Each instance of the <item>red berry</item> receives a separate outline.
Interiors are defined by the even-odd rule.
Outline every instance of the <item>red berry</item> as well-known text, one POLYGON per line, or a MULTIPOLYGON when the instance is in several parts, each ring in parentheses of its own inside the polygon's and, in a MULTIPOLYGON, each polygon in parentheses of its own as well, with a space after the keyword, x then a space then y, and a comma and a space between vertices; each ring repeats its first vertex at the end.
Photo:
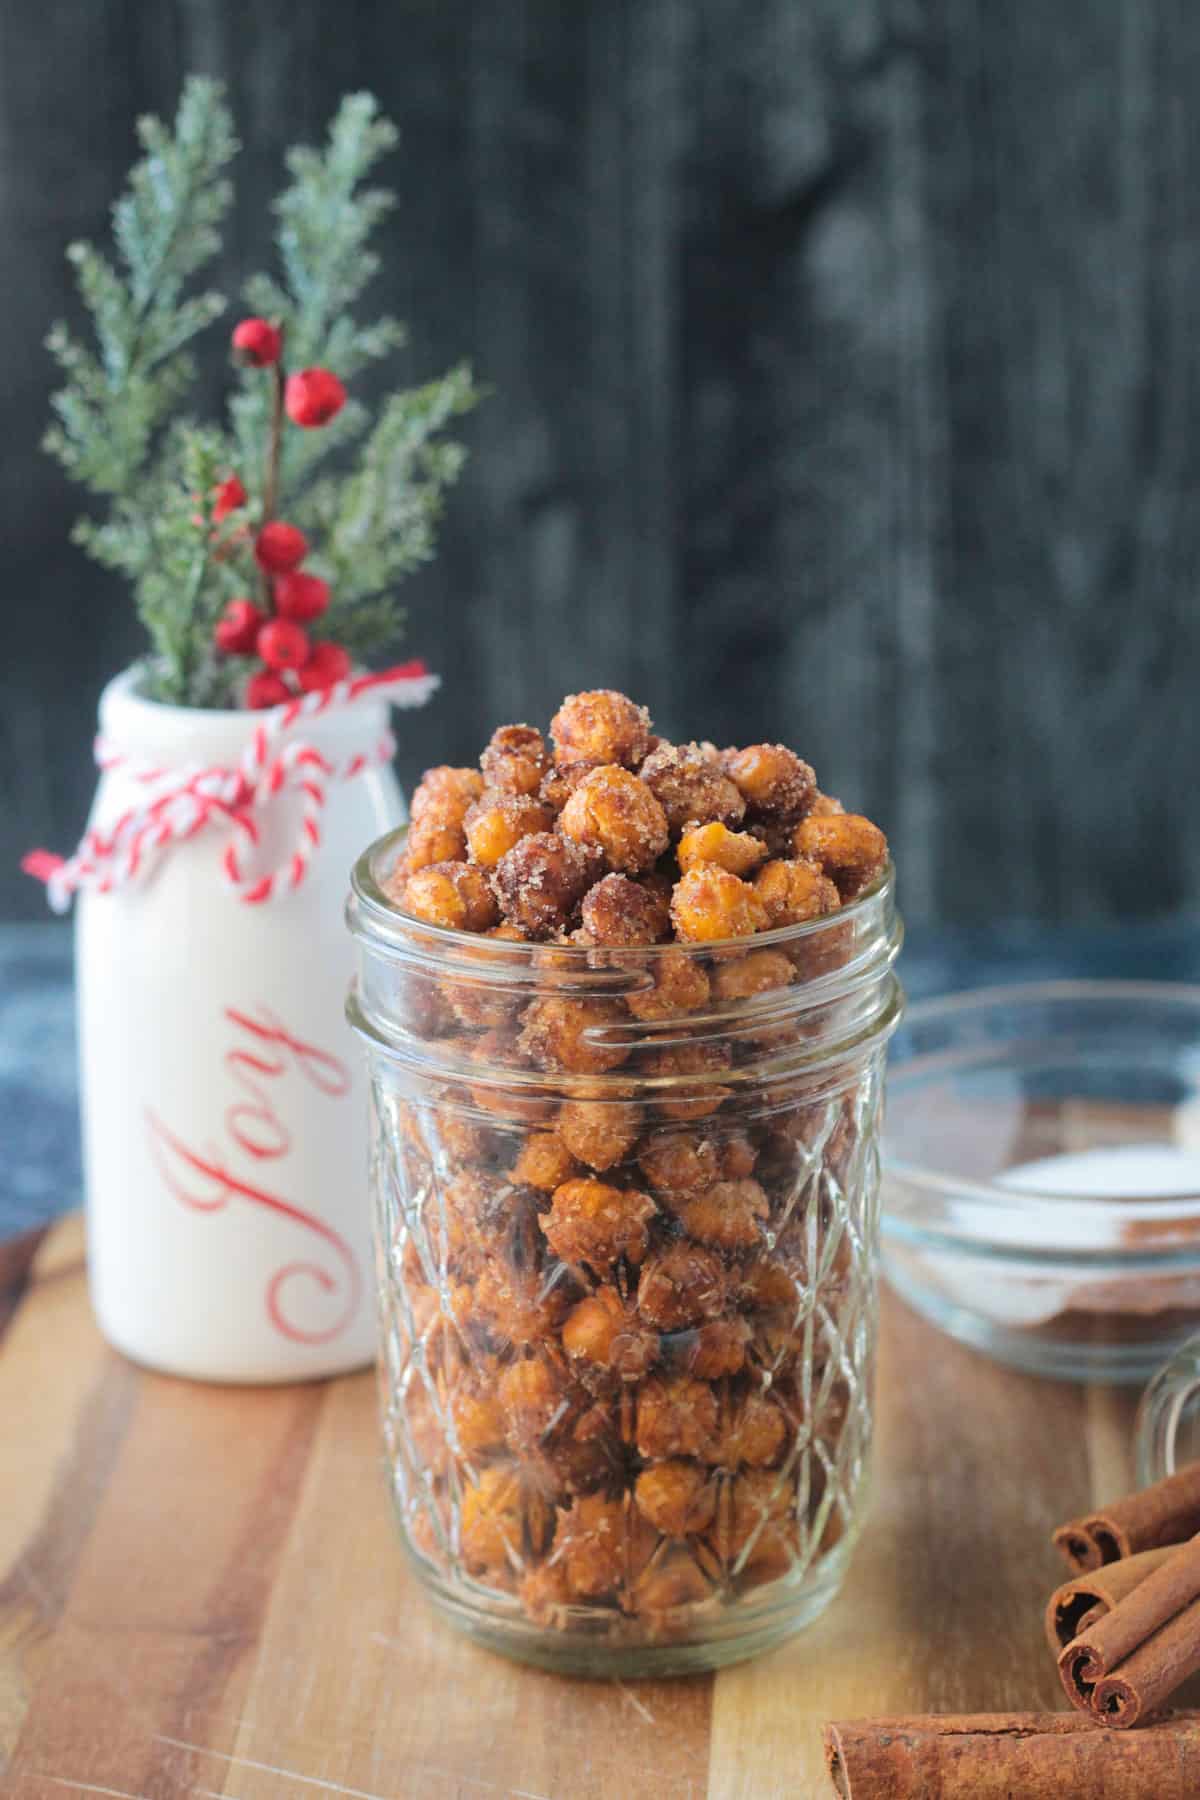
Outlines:
POLYGON ((289 619, 271 619, 259 629, 256 641, 257 652, 268 667, 275 670, 298 669, 309 659, 309 638, 300 625, 289 619))
POLYGON ((254 650, 258 632, 264 621, 263 615, 249 599, 239 598, 228 602, 215 628, 214 637, 218 649, 227 654, 249 654, 254 650))
POLYGON ((245 704, 249 709, 259 710, 283 704, 292 699, 293 695, 279 675, 269 670, 259 670, 248 682, 245 691, 245 704))
POLYGON ((282 349, 282 334, 278 327, 259 317, 243 319, 232 332, 232 348, 237 359, 261 368, 278 362, 282 349))
POLYGON ((351 661, 349 653, 340 645, 328 639, 315 644, 307 661, 297 672, 297 677, 302 690, 309 691, 324 689, 348 677, 351 671, 351 661))
POLYGON ((311 368, 289 375, 285 388, 285 407, 289 417, 296 425, 307 428, 318 427, 328 423, 341 409, 345 402, 346 391, 342 383, 331 371, 320 368, 311 368))
POLYGON ((247 493, 239 477, 235 473, 218 485, 212 513, 214 522, 220 522, 232 512, 241 508, 247 500, 247 493))
POLYGON ((298 570, 281 575, 274 583, 275 608, 278 615, 301 622, 307 622, 320 616, 328 607, 330 595, 329 584, 319 577, 298 570))
POLYGON ((303 533, 296 526, 277 520, 265 524, 258 533, 255 543, 255 557, 260 566, 269 573, 281 574, 292 570, 301 563, 308 551, 308 543, 303 533))

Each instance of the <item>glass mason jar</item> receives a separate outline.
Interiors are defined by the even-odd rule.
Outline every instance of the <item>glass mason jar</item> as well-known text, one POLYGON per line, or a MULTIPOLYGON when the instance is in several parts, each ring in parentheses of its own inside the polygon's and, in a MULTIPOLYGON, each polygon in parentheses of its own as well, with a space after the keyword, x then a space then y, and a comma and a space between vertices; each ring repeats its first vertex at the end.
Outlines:
POLYGON ((360 954, 349 1016, 365 1042, 371 1077, 383 1422, 388 1473, 408 1552, 437 1607, 481 1643, 543 1666, 600 1675, 666 1674, 715 1667, 766 1649, 815 1617, 837 1591, 861 1520, 870 1440, 879 1217, 878 1132, 885 1046, 902 1004, 892 967, 901 941, 890 874, 833 917, 735 942, 617 951, 469 936, 428 926, 401 914, 382 889, 404 833, 382 839, 356 865, 349 916, 360 954))

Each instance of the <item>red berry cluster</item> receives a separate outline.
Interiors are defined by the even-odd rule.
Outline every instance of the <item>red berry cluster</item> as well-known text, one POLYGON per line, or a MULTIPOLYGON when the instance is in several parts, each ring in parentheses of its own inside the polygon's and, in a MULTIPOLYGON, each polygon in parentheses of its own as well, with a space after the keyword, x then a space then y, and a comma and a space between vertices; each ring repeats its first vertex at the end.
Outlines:
MULTIPOLYGON (((297 693, 323 689, 348 676, 352 664, 345 648, 330 639, 312 640, 305 627, 320 618, 329 607, 330 584, 301 567, 310 549, 301 529, 283 520, 270 518, 261 525, 254 540, 254 557, 260 571, 263 605, 243 597, 229 601, 213 633, 218 650, 227 655, 257 656, 263 666, 249 678, 245 692, 246 705, 257 710, 293 699, 297 693)), ((282 407, 293 424, 312 429, 328 423, 341 409, 347 396, 342 382, 328 369, 312 368, 290 374, 282 385, 282 407)), ((284 345, 281 329, 262 318, 249 318, 238 324, 231 337, 235 356, 254 367, 278 366, 284 345)), ((235 473, 218 487, 212 516, 217 523, 246 503, 248 493, 235 473)))

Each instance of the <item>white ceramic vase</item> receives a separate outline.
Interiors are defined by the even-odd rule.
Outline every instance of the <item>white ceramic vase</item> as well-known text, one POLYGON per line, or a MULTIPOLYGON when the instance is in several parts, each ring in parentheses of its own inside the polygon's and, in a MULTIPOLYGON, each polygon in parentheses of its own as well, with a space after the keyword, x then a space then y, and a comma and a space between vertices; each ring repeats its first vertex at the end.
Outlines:
MULTIPOLYGON (((335 1374, 369 1362, 375 1343, 364 1080, 342 1012, 353 956, 342 916, 350 866, 367 843, 403 819, 403 800, 389 767, 374 765, 350 780, 329 783, 318 848, 301 886, 258 905, 245 903, 222 879, 223 825, 212 825, 156 854, 147 873, 109 893, 83 892, 77 903, 77 969, 88 1247, 92 1300, 101 1328, 115 1346, 138 1361, 177 1375, 228 1382, 280 1382, 335 1374)), ((146 796, 134 767, 237 766, 260 715, 165 706, 143 699, 128 672, 109 684, 99 706, 102 736, 127 762, 102 774, 90 824, 102 830, 146 796)), ((337 765, 371 751, 387 730, 386 704, 364 699, 297 722, 289 731, 337 765)), ((254 864, 268 869, 286 860, 296 836, 300 799, 289 791, 258 814, 263 829, 254 864)))

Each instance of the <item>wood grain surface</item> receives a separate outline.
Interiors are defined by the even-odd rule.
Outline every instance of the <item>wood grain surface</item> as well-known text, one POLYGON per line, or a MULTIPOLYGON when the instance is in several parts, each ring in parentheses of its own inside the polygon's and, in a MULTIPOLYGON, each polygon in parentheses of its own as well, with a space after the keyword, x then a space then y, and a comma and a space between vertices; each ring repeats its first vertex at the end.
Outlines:
POLYGON ((998 1368, 940 1336, 886 1296, 878 1398, 880 1422, 873 1508, 842 1595, 819 1623, 776 1653, 710 1678, 632 1684, 573 1681, 518 1667, 470 1645, 434 1618, 401 1557, 378 1464, 373 1382, 368 1374, 299 1388, 243 1390, 195 1385, 137 1370, 102 1342, 87 1306, 80 1224, 71 1218, 0 1271, 12 1302, 0 1355, 0 1789, 14 1800, 59 1800, 70 1792, 143 1800, 300 1800, 321 1794, 358 1800, 641 1800, 762 1800, 825 1795, 819 1736, 825 1718, 921 1711, 1057 1709, 1062 1696, 1041 1636, 1041 1607, 1062 1574, 1047 1544, 1052 1524, 1130 1485, 1131 1395, 1036 1381, 998 1368))
MULTIPOLYGON (((1190 777, 1200 763, 1198 556, 1200 188, 1200 9, 1181 0, 1068 0, 1015 7, 930 0, 363 0, 158 0, 153 5, 7 0, 0 14, 0 239, 3 243, 5 449, 0 506, 9 606, 0 669, 0 912, 41 916, 43 896, 16 868, 30 843, 74 844, 93 785, 89 751, 99 686, 142 642, 127 592, 68 542, 80 498, 38 448, 54 374, 41 342, 51 319, 74 308, 65 245, 108 230, 108 208, 133 157, 136 114, 171 110, 189 68, 228 79, 245 149, 219 283, 230 295, 260 262, 284 145, 319 135, 341 91, 372 87, 404 132, 378 302, 413 328, 399 379, 416 381, 469 354, 494 395, 466 427, 474 460, 448 511, 440 560, 410 583, 410 647, 448 677, 444 695, 400 729, 403 774, 474 755, 494 723, 545 718, 562 692, 603 682, 631 688, 671 735, 795 740, 831 790, 880 819, 896 843, 909 918, 1159 914, 1194 900, 1200 883, 1200 819, 1190 777)), ((225 374, 223 330, 214 327, 207 371, 214 394, 225 374)))

